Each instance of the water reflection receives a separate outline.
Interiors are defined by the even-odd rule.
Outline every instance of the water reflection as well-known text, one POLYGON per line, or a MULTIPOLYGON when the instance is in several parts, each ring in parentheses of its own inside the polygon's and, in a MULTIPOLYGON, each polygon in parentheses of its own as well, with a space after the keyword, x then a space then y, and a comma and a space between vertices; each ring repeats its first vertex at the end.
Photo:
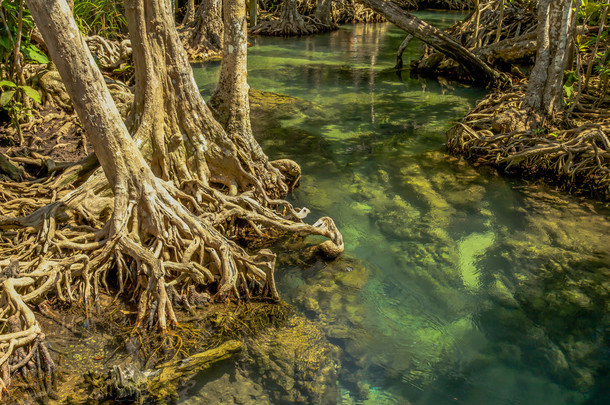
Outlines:
MULTIPOLYGON (((345 259, 325 265, 283 267, 277 271, 283 297, 297 307, 324 337, 324 356, 338 356, 336 403, 489 404, 564 404, 603 403, 608 380, 608 316, 610 217, 606 208, 584 203, 536 186, 515 184, 442 153, 443 130, 467 111, 482 91, 454 83, 407 77, 397 78, 392 70, 396 51, 405 34, 387 24, 349 26, 329 35, 292 39, 255 38, 249 57, 249 82, 254 89, 288 94, 304 100, 280 104, 253 124, 265 150, 273 158, 290 157, 303 165, 302 185, 291 197, 298 206, 309 206, 312 218, 330 214, 342 230, 346 244, 345 259)), ((212 89, 218 65, 211 64, 196 72, 204 94, 212 89)), ((247 377, 264 387, 276 376, 260 364, 247 377)), ((425 13, 424 17, 443 26, 457 16, 425 13)), ((421 45, 414 40, 405 51, 405 65, 418 54, 421 45)), ((311 390, 305 389, 301 400, 315 403, 322 400, 311 390)))

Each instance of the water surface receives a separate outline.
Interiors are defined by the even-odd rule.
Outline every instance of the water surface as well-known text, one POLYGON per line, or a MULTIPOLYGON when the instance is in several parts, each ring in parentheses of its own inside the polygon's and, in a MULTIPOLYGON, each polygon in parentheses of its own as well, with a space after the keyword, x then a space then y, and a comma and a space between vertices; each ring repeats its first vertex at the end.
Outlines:
MULTIPOLYGON (((399 75, 391 69, 404 33, 388 24, 345 26, 331 34, 294 39, 253 38, 248 61, 250 87, 300 98, 306 107, 272 112, 261 122, 253 122, 263 148, 272 159, 291 158, 303 167, 301 186, 291 197, 295 205, 312 209, 308 222, 328 214, 343 232, 346 248, 344 259, 332 265, 286 266, 276 269, 281 296, 320 329, 329 343, 338 348, 337 395, 328 403, 413 404, 606 404, 610 353, 608 341, 610 274, 610 215, 607 207, 569 197, 541 186, 510 181, 490 170, 480 169, 443 152, 444 132, 454 120, 461 118, 484 93, 482 89, 446 81, 410 77, 408 70, 399 75)), ((217 62, 196 67, 196 76, 204 95, 209 95, 219 74, 217 62)), ((420 18, 446 27, 462 15, 445 13, 420 13, 420 18)), ((273 402, 272 388, 259 381, 267 393, 249 394, 254 403, 273 402)), ((413 41, 405 53, 405 65, 421 51, 421 43, 413 41)), ((195 403, 206 387, 203 381, 183 399, 195 403)), ((218 378, 224 371, 201 378, 218 378)))

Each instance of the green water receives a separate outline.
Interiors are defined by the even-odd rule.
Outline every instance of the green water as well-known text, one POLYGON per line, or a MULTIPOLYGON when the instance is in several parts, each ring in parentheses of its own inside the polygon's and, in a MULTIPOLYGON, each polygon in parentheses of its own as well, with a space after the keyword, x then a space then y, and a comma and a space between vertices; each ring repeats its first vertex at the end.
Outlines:
MULTIPOLYGON (((471 108, 484 90, 454 83, 409 77, 408 70, 399 75, 392 71, 395 51, 405 34, 388 24, 346 26, 331 34, 296 39, 254 38, 249 53, 249 83, 253 89, 299 97, 291 108, 278 108, 254 119, 253 126, 266 153, 273 159, 288 157, 298 162, 304 170, 300 188, 290 197, 296 206, 311 208, 310 223, 324 215, 332 216, 344 235, 346 250, 343 258, 333 263, 296 266, 280 265, 276 272, 281 296, 323 334, 336 363, 330 396, 315 397, 317 390, 304 383, 290 388, 302 391, 298 401, 314 403, 415 404, 600 404, 609 402, 610 248, 610 212, 607 206, 581 201, 541 186, 508 180, 490 170, 473 168, 469 163, 443 153, 444 131, 471 108)), ((202 379, 182 398, 188 403, 200 403, 204 394, 215 390, 212 380, 227 381, 222 403, 296 403, 294 397, 278 394, 281 378, 262 367, 263 378, 247 365, 231 363, 202 379), (257 387, 242 394, 246 381, 257 387)), ((218 63, 196 66, 195 74, 205 97, 210 94, 218 74, 218 63)), ((421 18, 445 27, 462 15, 442 13, 420 13, 421 18)), ((421 44, 414 40, 405 53, 405 65, 421 51, 421 44)))

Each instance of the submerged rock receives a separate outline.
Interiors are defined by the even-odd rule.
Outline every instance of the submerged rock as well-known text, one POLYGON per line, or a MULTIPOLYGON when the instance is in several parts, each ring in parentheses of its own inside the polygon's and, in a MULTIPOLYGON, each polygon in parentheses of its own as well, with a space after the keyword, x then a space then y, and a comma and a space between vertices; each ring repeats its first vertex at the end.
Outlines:
MULTIPOLYGON (((211 405, 227 405, 231 404, 250 405, 269 405, 273 404, 267 393, 262 385, 253 381, 244 370, 237 369, 226 371, 224 370, 220 373, 216 373, 210 381, 197 388, 196 392, 188 393, 188 399, 179 402, 184 405, 198 405, 202 404, 211 405)), ((205 376, 209 378, 212 376, 205 376)))
POLYGON ((302 316, 295 316, 289 320, 285 326, 269 331, 252 342, 248 347, 248 358, 254 369, 250 376, 264 386, 269 396, 277 403, 329 404, 336 403, 338 395, 337 388, 337 371, 340 367, 339 356, 339 348, 328 342, 321 328, 302 316))

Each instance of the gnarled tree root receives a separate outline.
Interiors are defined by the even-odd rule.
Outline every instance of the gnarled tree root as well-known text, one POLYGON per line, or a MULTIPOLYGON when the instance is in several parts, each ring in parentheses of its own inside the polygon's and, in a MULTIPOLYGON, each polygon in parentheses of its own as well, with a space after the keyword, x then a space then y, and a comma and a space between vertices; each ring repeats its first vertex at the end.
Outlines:
POLYGON ((447 147, 450 152, 462 155, 479 163, 495 166, 507 171, 547 178, 569 191, 591 193, 607 200, 610 196, 610 126, 606 123, 587 123, 560 126, 543 125, 534 117, 521 110, 522 92, 493 94, 478 104, 468 116, 449 130, 447 136, 447 147))
MULTIPOLYGON (((212 297, 217 300, 238 300, 256 297, 275 301, 279 299, 274 277, 276 255, 266 248, 252 254, 234 241, 234 225, 238 223, 250 233, 264 236, 269 232, 324 236, 330 239, 319 246, 321 253, 334 258, 344 250, 342 237, 331 218, 323 218, 311 226, 302 222, 309 210, 297 210, 284 200, 271 199, 264 191, 264 187, 254 179, 253 188, 239 193, 226 193, 195 181, 184 183, 182 189, 155 177, 138 181, 139 189, 112 199, 106 196, 108 186, 102 174, 92 176, 83 186, 67 194, 62 192, 63 198, 43 206, 26 216, 5 217, 0 220, 0 257, 12 258, 0 261, 1 272, 4 276, 0 319, 15 317, 20 320, 9 333, 0 334, 0 350, 4 350, 3 361, 10 366, 2 378, 5 385, 9 384, 11 375, 33 359, 44 358, 45 372, 52 373, 53 365, 47 354, 33 355, 35 351, 44 351, 43 334, 28 305, 40 304, 50 293, 65 303, 82 302, 89 306, 98 306, 101 289, 133 302, 137 314, 134 320, 135 327, 156 328, 163 331, 177 323, 176 307, 190 308, 204 302, 196 297, 212 297), (91 220, 111 207, 114 200, 114 212, 104 226, 99 228, 100 220, 91 220)), ((282 171, 292 176, 290 182, 293 186, 301 173, 292 161, 273 162, 280 177, 282 171)), ((2 212, 20 213, 23 207, 5 199, 2 212)))
POLYGON ((332 31, 336 29, 335 25, 324 24, 315 17, 303 16, 301 20, 291 21, 282 19, 265 21, 249 30, 249 35, 276 36, 299 36, 310 35, 332 31))

